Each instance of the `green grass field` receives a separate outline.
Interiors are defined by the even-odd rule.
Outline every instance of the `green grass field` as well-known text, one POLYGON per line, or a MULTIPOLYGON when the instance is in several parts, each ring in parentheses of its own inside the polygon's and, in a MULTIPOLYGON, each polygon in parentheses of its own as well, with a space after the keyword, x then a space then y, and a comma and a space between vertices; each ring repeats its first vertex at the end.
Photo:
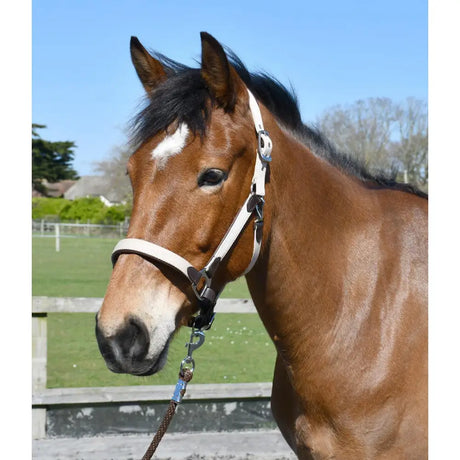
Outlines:
MULTIPOLYGON (((32 242, 32 295, 37 296, 64 297, 103 297, 109 280, 112 268, 110 257, 112 251, 118 240, 114 239, 92 238, 61 238, 60 247, 60 252, 55 252, 55 238, 49 238, 33 237, 32 242)), ((244 277, 228 285, 222 294, 222 297, 231 298, 250 298, 244 277)))
MULTIPOLYGON (((172 342, 167 365, 159 374, 148 377, 137 377, 112 373, 107 369, 98 349, 94 332, 94 314, 48 314, 48 387, 112 386, 123 385, 175 384, 180 363, 186 354, 185 344, 191 331, 187 328, 182 328, 172 342)), ((205 345, 194 353, 196 364, 194 383, 227 383, 268 381, 272 379, 275 356, 275 350, 257 314, 218 314, 211 330, 207 331, 205 345)), ((70 297, 103 297, 111 272, 110 254, 117 240, 93 238, 62 238, 60 252, 56 253, 54 239, 35 237, 32 246, 33 279, 32 288, 33 296, 70 297)), ((249 294, 244 278, 226 287, 223 296, 232 298, 248 298, 249 294)))
MULTIPOLYGON (((186 353, 185 345, 189 338, 190 330, 183 327, 171 343, 167 366, 159 373, 148 377, 136 377, 123 374, 114 374, 107 369, 98 349, 94 334, 94 314, 49 314, 48 377, 48 387, 112 386, 127 385, 174 384, 177 379, 180 364, 186 353)), ((257 315, 253 314, 219 314, 211 330, 207 331, 204 345, 194 353, 196 368, 193 383, 225 383, 271 381, 274 367, 274 348, 257 315)))

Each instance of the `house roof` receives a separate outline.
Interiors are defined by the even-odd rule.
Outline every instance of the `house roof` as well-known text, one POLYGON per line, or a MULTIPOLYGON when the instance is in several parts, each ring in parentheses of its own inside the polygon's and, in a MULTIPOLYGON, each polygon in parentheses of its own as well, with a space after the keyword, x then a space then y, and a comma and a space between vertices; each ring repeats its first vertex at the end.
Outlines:
POLYGON ((107 176, 82 176, 73 186, 68 189, 64 196, 67 199, 73 200, 79 198, 90 196, 95 196, 99 197, 102 196, 112 203, 121 203, 124 198, 111 184, 111 182, 107 176))
MULTIPOLYGON (((72 187, 76 182, 75 180, 63 180, 59 182, 54 183, 50 183, 43 179, 42 183, 46 188, 46 196, 53 197, 62 197, 66 193, 68 189, 72 187)), ((38 191, 34 190, 32 192, 32 197, 40 197, 45 196, 38 191)))

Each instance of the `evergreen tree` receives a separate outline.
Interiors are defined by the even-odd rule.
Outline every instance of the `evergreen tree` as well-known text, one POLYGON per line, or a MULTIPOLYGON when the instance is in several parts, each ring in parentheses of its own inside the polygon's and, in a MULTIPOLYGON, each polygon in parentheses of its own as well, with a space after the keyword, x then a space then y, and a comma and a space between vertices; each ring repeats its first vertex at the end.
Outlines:
POLYGON ((46 188, 43 184, 43 180, 50 182, 56 182, 67 179, 78 179, 78 175, 71 165, 74 158, 74 149, 77 147, 73 141, 65 141, 53 142, 42 139, 36 130, 46 128, 46 125, 32 124, 32 181, 33 189, 41 193, 46 195, 46 188))

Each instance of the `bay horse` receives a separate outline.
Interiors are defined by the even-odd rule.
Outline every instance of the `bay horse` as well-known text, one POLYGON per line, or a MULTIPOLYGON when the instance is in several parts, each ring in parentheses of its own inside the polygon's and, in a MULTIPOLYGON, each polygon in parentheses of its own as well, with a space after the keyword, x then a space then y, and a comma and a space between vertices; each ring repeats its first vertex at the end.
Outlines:
POLYGON ((427 457, 427 196, 414 188, 372 173, 335 149, 319 132, 302 123, 295 96, 275 79, 263 73, 250 73, 232 52, 226 51, 216 39, 203 31, 201 68, 193 69, 155 53, 149 53, 134 36, 131 40, 131 59, 146 93, 146 105, 134 119, 132 134, 133 151, 127 167, 133 190, 133 210, 128 235, 114 250, 114 267, 101 310, 97 314, 96 335, 101 352, 110 371, 150 376, 165 365, 170 340, 179 327, 192 324, 200 330, 209 326, 215 301, 225 285, 244 274, 255 306, 277 350, 271 402, 274 417, 285 439, 300 459, 418 459, 427 457))

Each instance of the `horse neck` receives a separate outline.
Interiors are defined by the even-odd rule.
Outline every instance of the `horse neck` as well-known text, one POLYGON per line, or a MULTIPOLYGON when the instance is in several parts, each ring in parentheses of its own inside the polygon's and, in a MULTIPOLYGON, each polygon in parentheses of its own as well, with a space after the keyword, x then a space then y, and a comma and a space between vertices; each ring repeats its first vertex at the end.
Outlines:
POLYGON ((267 188, 266 221, 263 250, 259 261, 247 277, 249 289, 262 320, 279 351, 290 365, 294 365, 295 357, 302 355, 302 366, 305 366, 304 357, 307 352, 313 361, 316 354, 319 358, 328 346, 327 339, 338 315, 343 296, 342 273, 339 260, 347 257, 347 232, 362 216, 364 209, 369 209, 364 188, 326 161, 316 156, 288 133, 273 124, 269 129, 274 144, 273 161, 270 166, 270 179, 267 188))

